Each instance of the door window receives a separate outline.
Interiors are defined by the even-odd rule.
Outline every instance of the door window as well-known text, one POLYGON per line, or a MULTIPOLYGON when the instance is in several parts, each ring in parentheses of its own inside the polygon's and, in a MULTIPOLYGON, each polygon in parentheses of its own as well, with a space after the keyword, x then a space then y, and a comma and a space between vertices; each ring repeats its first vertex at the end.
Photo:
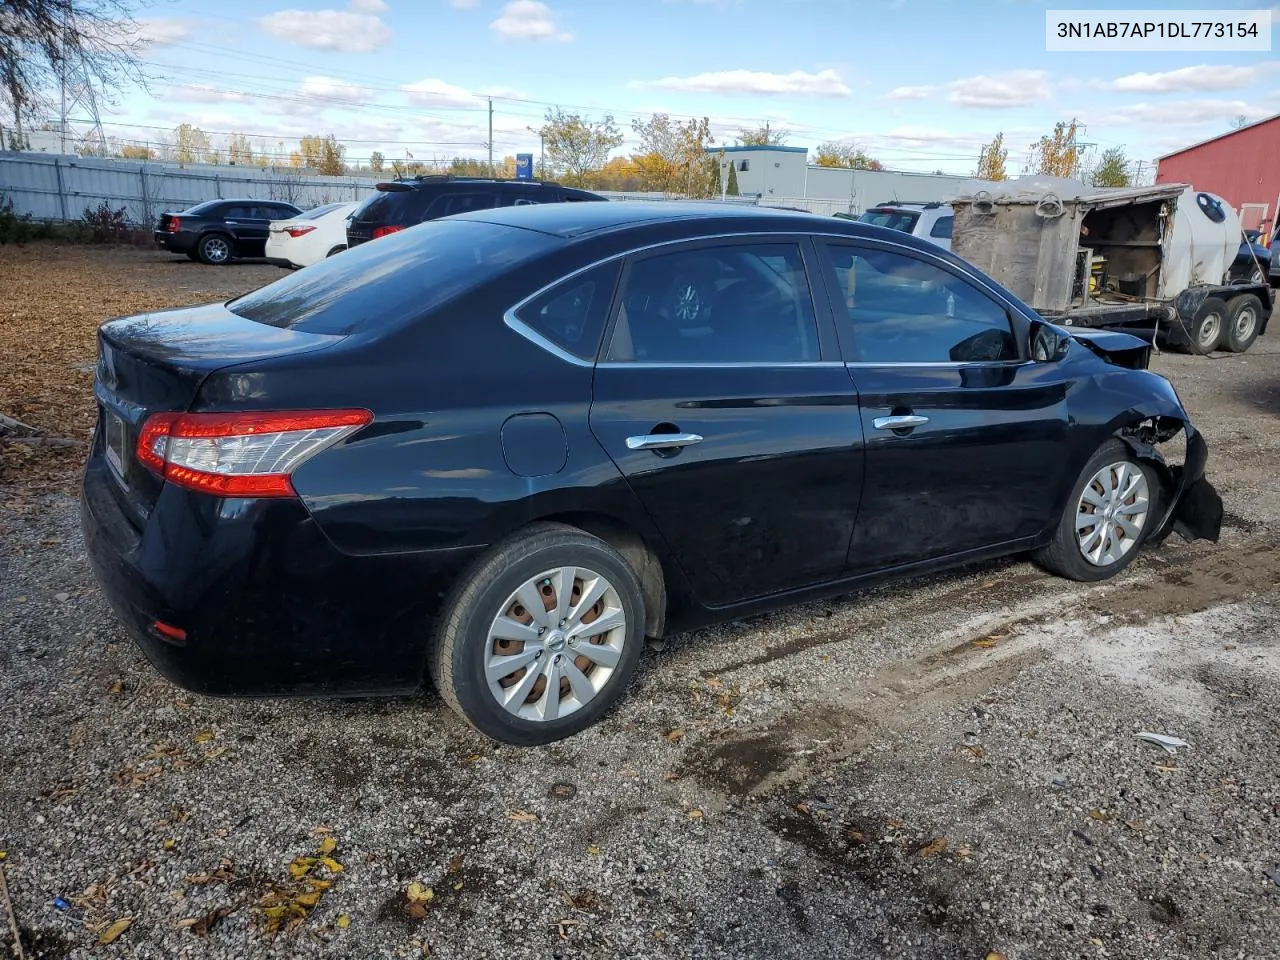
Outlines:
POLYGON ((779 363, 814 361, 820 358, 815 316, 800 246, 789 243, 750 243, 696 248, 635 260, 628 270, 607 358, 612 361, 674 364, 779 363))
POLYGON ((866 363, 914 363, 1015 361, 1021 359, 1007 311, 968 281, 923 260, 878 249, 832 244, 827 247, 838 293, 843 298, 852 331, 853 360, 866 363))
POLYGON ((225 208, 222 215, 225 220, 243 220, 252 219, 253 215, 252 208, 237 205, 225 208))

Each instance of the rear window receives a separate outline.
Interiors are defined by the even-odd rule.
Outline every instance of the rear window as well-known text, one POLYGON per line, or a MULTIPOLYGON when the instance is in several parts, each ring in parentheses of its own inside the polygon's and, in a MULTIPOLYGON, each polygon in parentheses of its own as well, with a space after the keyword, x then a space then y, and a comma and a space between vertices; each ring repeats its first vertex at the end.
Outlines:
POLYGON ((346 334, 419 316, 450 299, 495 278, 512 267, 558 246, 561 241, 540 233, 480 222, 446 220, 432 221, 347 250, 342 256, 328 258, 229 302, 227 307, 239 316, 268 325, 319 334, 346 334))
POLYGON ((193 216, 210 214, 217 215, 222 206, 222 201, 207 201, 198 204, 187 209, 185 212, 193 216))
POLYGON ((420 222, 426 199, 421 189, 409 188, 379 191, 369 198, 357 210, 352 218, 358 222, 403 226, 407 226, 420 222))
POLYGON ((919 219, 919 214, 914 212, 895 210, 879 210, 873 209, 865 212, 859 217, 858 221, 910 233, 919 219))
POLYGON ((336 209, 344 205, 340 202, 336 202, 322 205, 298 215, 295 219, 308 220, 315 220, 336 209))
POLYGON ((930 238, 951 239, 952 236, 954 216, 944 216, 935 221, 930 231, 930 238))

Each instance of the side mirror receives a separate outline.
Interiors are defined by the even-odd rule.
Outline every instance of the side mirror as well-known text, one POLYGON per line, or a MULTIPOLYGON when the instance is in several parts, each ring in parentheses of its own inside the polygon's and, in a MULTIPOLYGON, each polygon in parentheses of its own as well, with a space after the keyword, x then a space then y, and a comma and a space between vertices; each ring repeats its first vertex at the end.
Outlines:
POLYGON ((1030 341, 1030 352, 1033 359, 1038 362, 1053 362, 1061 360, 1069 351, 1072 338, 1044 322, 1035 322, 1031 328, 1030 341))

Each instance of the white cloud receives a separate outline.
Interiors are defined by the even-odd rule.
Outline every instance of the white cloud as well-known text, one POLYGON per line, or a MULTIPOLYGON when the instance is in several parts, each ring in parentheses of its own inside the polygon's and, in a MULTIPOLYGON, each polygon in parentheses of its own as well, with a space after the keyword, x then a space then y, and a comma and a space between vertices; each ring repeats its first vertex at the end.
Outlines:
POLYGON ((947 84, 949 101, 963 108, 1004 109, 1028 105, 1048 99, 1050 94, 1046 71, 1038 70, 1014 70, 995 74, 981 75, 957 80, 947 84))
POLYGON ((381 49, 391 40, 392 32, 377 14, 357 11, 368 6, 368 0, 352 0, 350 10, 307 10, 287 9, 256 19, 260 28, 268 34, 299 46, 313 49, 354 53, 370 53, 381 49))
POLYGON ((684 92, 732 95, 785 95, 831 97, 850 96, 851 90, 834 70, 822 70, 816 73, 797 71, 785 74, 740 69, 727 71, 704 73, 687 77, 670 77, 648 82, 632 82, 631 87, 646 87, 684 92))
POLYGON ((136 37, 139 41, 149 46, 164 46, 177 43, 188 38, 191 32, 191 22, 182 18, 168 17, 139 17, 136 21, 137 28, 136 37))
POLYGON ((550 8, 539 0, 513 0, 503 7, 499 17, 491 22, 489 29, 502 40, 552 40, 562 42, 573 41, 573 34, 560 29, 550 8))
POLYGON ((351 12, 361 14, 379 14, 387 11, 388 6, 385 0, 349 0, 348 9, 351 12))
POLYGON ((1264 64, 1256 66, 1199 65, 1181 68, 1166 72, 1150 73, 1141 72, 1122 76, 1102 84, 1104 89, 1121 92, 1144 93, 1188 92, 1218 91, 1248 87, 1261 80, 1263 73, 1274 64, 1264 64))
POLYGON ((928 85, 904 86, 893 88, 888 95, 889 100, 918 100, 925 99, 933 95, 937 90, 936 86, 928 85))
POLYGON ((403 85, 400 89, 406 94, 406 98, 411 105, 430 108, 478 107, 483 101, 470 91, 435 78, 426 78, 411 84, 403 85))
POLYGON ((299 93, 305 97, 321 100, 364 102, 375 99, 374 91, 350 82, 322 76, 311 76, 303 79, 299 86, 299 93))
POLYGON ((1086 117, 1091 125, 1108 125, 1149 124, 1158 125, 1216 123, 1226 132, 1230 121, 1237 116, 1243 115, 1250 121, 1264 119, 1275 112, 1258 104, 1237 100, 1203 98, 1190 100, 1164 101, 1157 103, 1142 102, 1118 108, 1104 114, 1086 117))
POLYGON ((252 97, 242 92, 217 89, 213 87, 204 85, 176 85, 167 88, 165 99, 193 103, 246 103, 254 101, 252 97))

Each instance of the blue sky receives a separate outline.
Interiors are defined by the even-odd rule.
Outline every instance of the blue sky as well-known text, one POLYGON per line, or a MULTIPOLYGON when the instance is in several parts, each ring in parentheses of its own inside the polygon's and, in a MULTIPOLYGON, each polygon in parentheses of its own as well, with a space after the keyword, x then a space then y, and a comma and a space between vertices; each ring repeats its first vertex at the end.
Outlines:
MULTIPOLYGON (((1280 112, 1280 67, 1276 50, 1266 53, 1045 53, 1045 7, 1109 9, 1117 4, 1020 0, 703 0, 249 0, 155 0, 138 14, 154 79, 149 91, 126 91, 102 111, 108 134, 131 140, 159 140, 180 121, 194 122, 213 133, 246 132, 273 152, 281 140, 287 152, 302 134, 333 132, 357 161, 374 151, 424 160, 486 155, 488 95, 494 97, 495 156, 537 148, 529 131, 552 103, 595 116, 610 112, 627 133, 632 119, 657 111, 710 117, 719 143, 731 143, 739 128, 768 122, 790 132, 788 144, 812 147, 825 140, 852 140, 893 168, 972 173, 979 145, 1003 130, 1015 168, 1031 142, 1058 121, 1077 117, 1087 125, 1083 140, 1103 148, 1121 144, 1142 161, 1226 130, 1238 114, 1256 120, 1280 112)), ((1127 0, 1131 9, 1203 9, 1205 2, 1127 0)), ((1233 7, 1267 9, 1269 4, 1239 0, 1233 7)))

